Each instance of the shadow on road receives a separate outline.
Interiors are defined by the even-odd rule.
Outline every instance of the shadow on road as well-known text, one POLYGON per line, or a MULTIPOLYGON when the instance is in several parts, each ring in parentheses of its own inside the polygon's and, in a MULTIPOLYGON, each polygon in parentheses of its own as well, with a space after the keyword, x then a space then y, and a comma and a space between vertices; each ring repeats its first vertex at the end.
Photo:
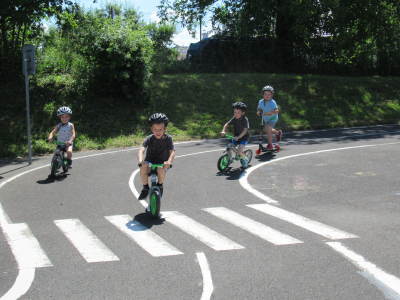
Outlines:
MULTIPOLYGON (((137 214, 134 218, 134 220, 139 222, 149 229, 153 226, 162 225, 164 224, 165 220, 164 218, 153 219, 150 215, 144 212, 143 213, 137 214)), ((127 228, 134 230, 135 226, 133 226, 132 221, 128 223, 127 224, 127 228)))
POLYGON ((38 180, 37 183, 40 184, 48 184, 53 183, 58 181, 62 181, 66 179, 70 174, 64 173, 62 173, 53 178, 49 175, 47 179, 43 180, 38 180))

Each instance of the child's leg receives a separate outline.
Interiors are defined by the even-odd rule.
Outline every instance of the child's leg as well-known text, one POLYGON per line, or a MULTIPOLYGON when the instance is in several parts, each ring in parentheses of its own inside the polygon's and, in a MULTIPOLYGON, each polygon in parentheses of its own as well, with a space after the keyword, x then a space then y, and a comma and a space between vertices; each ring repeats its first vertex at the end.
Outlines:
POLYGON ((67 157, 70 161, 72 158, 73 152, 72 151, 73 147, 71 146, 69 146, 67 150, 67 157))
POLYGON ((158 166, 157 170, 158 180, 158 184, 162 185, 165 177, 166 172, 166 168, 159 168, 158 166))
POLYGON ((246 156, 243 151, 245 147, 245 146, 244 144, 240 144, 237 151, 239 155, 243 158, 247 157, 246 156))
POLYGON ((272 144, 272 141, 273 137, 272 135, 274 130, 276 133, 276 130, 271 126, 267 124, 266 125, 266 131, 268 140, 268 144, 272 144))
POLYGON ((142 165, 140 168, 140 175, 142 182, 144 186, 148 185, 148 175, 147 175, 151 170, 151 168, 146 165, 142 165))

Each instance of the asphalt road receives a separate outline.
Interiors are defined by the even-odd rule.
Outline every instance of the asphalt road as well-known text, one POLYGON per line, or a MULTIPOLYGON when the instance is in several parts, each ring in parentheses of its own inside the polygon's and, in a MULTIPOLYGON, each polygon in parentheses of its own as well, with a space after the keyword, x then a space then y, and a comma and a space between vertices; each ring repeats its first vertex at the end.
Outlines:
MULTIPOLYGON (((180 143, 176 144, 176 157, 173 168, 167 174, 162 202, 162 219, 154 220, 144 213, 143 205, 135 197, 142 187, 137 172, 137 148, 118 150, 75 153, 73 170, 49 179, 49 157, 34 158, 34 164, 29 167, 25 161, 0 161, 0 258, 0 299, 305 299, 400 299, 400 180, 400 125, 383 126, 306 132, 284 133, 280 153, 266 153, 252 160, 248 169, 242 170, 237 161, 223 174, 218 173, 217 161, 227 143, 227 139, 180 143)), ((259 138, 253 137, 248 147, 255 152, 259 138)))

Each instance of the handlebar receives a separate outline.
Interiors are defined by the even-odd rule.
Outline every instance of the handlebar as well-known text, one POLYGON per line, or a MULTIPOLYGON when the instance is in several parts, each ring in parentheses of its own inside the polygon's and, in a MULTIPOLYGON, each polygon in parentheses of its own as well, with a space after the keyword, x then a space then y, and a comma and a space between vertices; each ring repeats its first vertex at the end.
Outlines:
MULTIPOLYGON (((154 164, 150 163, 147 165, 153 169, 151 170, 153 170, 158 167, 163 168, 164 168, 164 164, 154 164)), ((142 164, 140 163, 137 165, 140 167, 142 167, 142 164)), ((171 164, 169 168, 172 168, 172 164, 171 164)))
MULTIPOLYGON (((63 142, 55 141, 53 139, 52 143, 55 144, 61 145, 65 145, 67 143, 63 142)), ((48 138, 47 141, 49 141, 48 138)))
POLYGON ((230 135, 225 134, 224 136, 231 139, 234 139, 234 137, 230 135))

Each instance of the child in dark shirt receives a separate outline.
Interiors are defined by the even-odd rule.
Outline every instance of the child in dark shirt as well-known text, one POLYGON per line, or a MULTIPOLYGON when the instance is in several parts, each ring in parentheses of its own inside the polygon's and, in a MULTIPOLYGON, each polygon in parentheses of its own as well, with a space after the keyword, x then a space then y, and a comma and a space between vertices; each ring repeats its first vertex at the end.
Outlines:
POLYGON ((240 144, 237 151, 239 155, 243 158, 242 163, 242 167, 247 167, 248 161, 246 156, 243 151, 249 140, 250 135, 249 132, 249 123, 248 118, 244 116, 247 106, 241 102, 237 102, 232 104, 234 111, 234 117, 224 125, 223 129, 220 136, 224 136, 228 126, 233 125, 234 127, 234 138, 231 142, 236 146, 240 144))
POLYGON ((163 194, 163 182, 165 177, 166 171, 171 165, 175 155, 175 151, 172 136, 165 133, 169 120, 163 113, 155 113, 149 119, 149 124, 153 133, 153 134, 146 137, 138 153, 139 164, 141 164, 140 170, 140 174, 143 185, 143 188, 139 197, 138 201, 146 198, 149 192, 148 178, 148 174, 151 170, 147 163, 158 164, 164 164, 164 168, 157 168, 158 183, 157 184, 163 194), (146 155, 144 156, 145 151, 146 151, 146 155))

